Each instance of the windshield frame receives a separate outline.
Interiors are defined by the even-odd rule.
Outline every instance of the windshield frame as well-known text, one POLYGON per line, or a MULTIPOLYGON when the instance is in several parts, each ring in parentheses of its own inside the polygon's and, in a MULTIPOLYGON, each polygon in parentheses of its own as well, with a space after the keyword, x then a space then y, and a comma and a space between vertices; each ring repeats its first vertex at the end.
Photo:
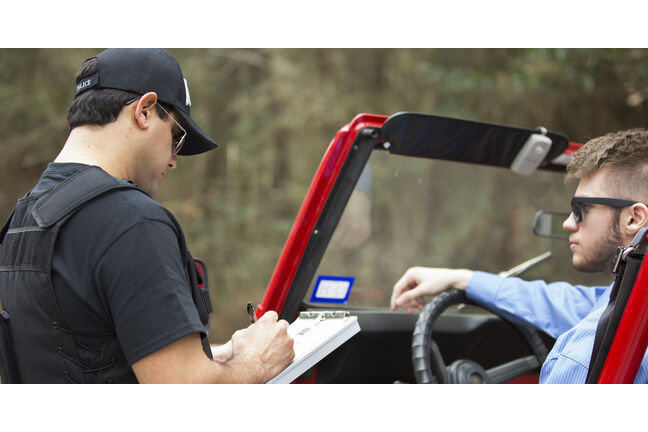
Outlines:
MULTIPOLYGON (((396 154, 389 141, 385 141, 384 127, 392 117, 402 121, 404 115, 426 116, 414 113, 398 113, 391 117, 367 114, 359 114, 352 122, 340 129, 329 146, 315 175, 273 274, 263 300, 258 309, 258 314, 262 314, 269 310, 275 310, 282 319, 293 320, 304 307, 318 308, 319 306, 306 303, 304 299, 330 240, 358 180, 370 157, 372 151, 386 151, 396 154)), ((581 145, 571 143, 566 138, 560 144, 561 153, 556 157, 545 162, 539 169, 564 172, 571 153, 581 145)), ((486 124, 494 128, 509 128, 509 126, 486 124)), ((526 129, 527 136, 538 131, 532 129, 526 129)), ((516 145, 518 150, 522 147, 523 142, 516 145)), ((440 157, 428 157, 432 159, 449 159, 440 157)), ((521 128, 512 128, 518 133, 521 128)), ((409 156, 426 157, 418 154, 409 156)), ((493 165, 491 162, 479 165, 493 165)), ((550 152, 551 157, 555 156, 555 152, 550 152)), ((518 141, 525 138, 521 135, 518 141)))

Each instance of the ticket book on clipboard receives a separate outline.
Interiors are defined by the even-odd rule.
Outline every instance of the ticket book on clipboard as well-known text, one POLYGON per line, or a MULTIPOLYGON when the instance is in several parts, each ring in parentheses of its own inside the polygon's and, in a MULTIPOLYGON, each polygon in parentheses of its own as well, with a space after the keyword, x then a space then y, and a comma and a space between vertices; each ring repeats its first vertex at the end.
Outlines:
POLYGON ((285 369, 272 379, 265 384, 286 384, 293 381, 361 330, 356 316, 352 316, 346 311, 302 311, 299 316, 288 328, 288 334, 294 338, 295 358, 285 369))

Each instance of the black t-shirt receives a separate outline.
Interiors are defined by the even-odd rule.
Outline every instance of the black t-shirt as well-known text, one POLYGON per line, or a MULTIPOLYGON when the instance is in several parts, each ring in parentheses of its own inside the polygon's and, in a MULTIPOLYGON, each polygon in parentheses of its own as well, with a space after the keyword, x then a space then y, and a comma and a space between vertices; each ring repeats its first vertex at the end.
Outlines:
MULTIPOLYGON (((205 335, 207 330, 201 323, 190 291, 178 242, 178 233, 169 213, 162 206, 147 195, 137 190, 118 190, 93 200, 78 211, 62 226, 56 243, 52 265, 52 281, 63 318, 82 343, 80 349, 88 350, 84 355, 101 352, 105 337, 116 336, 130 365, 149 354, 191 333, 199 332, 205 335)), ((31 194, 42 193, 88 165, 72 163, 50 163, 31 194)))

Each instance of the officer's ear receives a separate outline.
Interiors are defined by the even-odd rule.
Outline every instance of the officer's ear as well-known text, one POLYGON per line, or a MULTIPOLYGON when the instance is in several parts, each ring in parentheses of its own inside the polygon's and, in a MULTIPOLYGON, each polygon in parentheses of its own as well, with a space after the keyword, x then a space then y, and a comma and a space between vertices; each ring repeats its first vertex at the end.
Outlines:
POLYGON ((622 226, 620 227, 627 236, 633 238, 639 230, 645 226, 648 226, 648 207, 642 203, 637 203, 627 208, 627 213, 623 219, 622 217, 622 226))
POLYGON ((137 125, 142 129, 148 129, 153 114, 154 108, 157 102, 157 94, 154 92, 149 92, 140 97, 135 103, 133 109, 133 113, 134 119, 137 125))

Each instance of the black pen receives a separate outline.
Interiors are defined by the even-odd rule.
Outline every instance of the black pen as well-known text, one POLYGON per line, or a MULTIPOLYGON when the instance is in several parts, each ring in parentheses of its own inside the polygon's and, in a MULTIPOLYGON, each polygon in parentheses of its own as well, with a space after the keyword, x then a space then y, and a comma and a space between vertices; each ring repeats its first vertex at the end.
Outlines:
POLYGON ((247 305, 247 313, 249 317, 250 321, 250 324, 254 324, 256 321, 255 308, 252 302, 248 302, 247 305))

